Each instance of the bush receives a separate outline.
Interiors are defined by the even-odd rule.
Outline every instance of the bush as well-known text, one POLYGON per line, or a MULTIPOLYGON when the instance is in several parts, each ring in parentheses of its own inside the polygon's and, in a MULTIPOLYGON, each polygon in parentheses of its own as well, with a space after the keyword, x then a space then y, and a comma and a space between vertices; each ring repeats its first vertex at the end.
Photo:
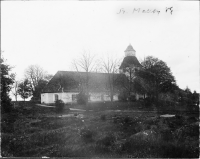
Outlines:
POLYGON ((135 95, 131 95, 128 99, 130 99, 128 100, 133 102, 136 101, 136 96, 135 95))
POLYGON ((8 114, 9 113, 5 114, 2 114, 1 119, 1 132, 9 133, 13 133, 14 131, 14 124, 18 117, 17 112, 16 114, 15 109, 12 110, 14 111, 12 111, 8 114))
POLYGON ((144 105, 147 107, 151 107, 155 102, 155 100, 149 97, 148 97, 144 99, 144 105))
POLYGON ((87 95, 83 92, 80 92, 77 96, 77 102, 78 104, 82 104, 85 105, 88 101, 87 95))
POLYGON ((191 152, 191 148, 184 144, 185 143, 179 144, 181 143, 177 144, 169 142, 162 142, 160 143, 159 144, 158 151, 160 156, 164 158, 198 158, 198 152, 192 151, 191 152))
POLYGON ((96 141, 96 152, 103 153, 110 152, 108 151, 113 151, 115 150, 114 146, 115 148, 115 144, 117 140, 115 135, 110 133, 107 134, 103 137, 96 141))
POLYGON ((132 122, 132 118, 131 118, 128 116, 127 116, 123 119, 123 123, 126 124, 130 124, 132 122))
POLYGON ((57 100, 56 102, 55 100, 56 112, 58 113, 62 112, 64 109, 64 102, 61 100, 57 100))
POLYGON ((132 140, 134 139, 131 140, 129 139, 125 141, 122 145, 122 151, 130 153, 136 151, 136 150, 144 148, 145 145, 143 141, 139 139, 135 138, 137 139, 132 140))
POLYGON ((199 106, 198 105, 190 104, 192 105, 187 105, 186 107, 186 111, 191 111, 196 112, 194 111, 198 112, 199 110, 199 106))
POLYGON ((82 128, 80 131, 80 135, 82 139, 86 142, 90 142, 93 141, 93 138, 95 134, 95 132, 90 130, 86 128, 82 128))
POLYGON ((36 104, 40 104, 41 103, 41 99, 36 97, 32 97, 30 101, 36 104))
POLYGON ((11 100, 8 96, 8 99, 7 97, 3 97, 2 93, 3 94, 2 92, 1 94, 1 101, 2 99, 1 104, 1 112, 4 113, 10 113, 13 109, 13 103, 12 105, 11 100))
POLYGON ((156 133, 150 133, 150 129, 148 132, 148 130, 143 132, 145 132, 145 134, 142 132, 136 133, 138 134, 133 135, 126 140, 122 145, 122 149, 121 150, 130 154, 135 154, 135 152, 139 152, 141 151, 144 153, 142 154, 136 154, 139 155, 134 157, 145 158, 148 156, 148 153, 152 154, 151 153, 153 152, 149 152, 147 151, 151 151, 157 146, 159 139, 155 134, 156 133), (149 135, 146 135, 147 134, 149 135))
POLYGON ((122 92, 121 90, 118 96, 119 101, 124 101, 122 102, 127 101, 128 97, 128 95, 127 91, 123 90, 122 92))

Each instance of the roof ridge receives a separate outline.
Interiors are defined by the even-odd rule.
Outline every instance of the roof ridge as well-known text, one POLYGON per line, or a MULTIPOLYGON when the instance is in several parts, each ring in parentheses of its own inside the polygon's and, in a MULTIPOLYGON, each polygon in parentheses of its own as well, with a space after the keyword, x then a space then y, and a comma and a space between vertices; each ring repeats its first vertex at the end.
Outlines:
MULTIPOLYGON (((78 73, 86 73, 88 72, 79 71, 57 71, 57 73, 60 72, 65 72, 78 73)), ((89 72, 88 73, 101 74, 108 74, 110 73, 104 72, 89 72)), ((116 74, 120 74, 118 73, 113 73, 116 74)))

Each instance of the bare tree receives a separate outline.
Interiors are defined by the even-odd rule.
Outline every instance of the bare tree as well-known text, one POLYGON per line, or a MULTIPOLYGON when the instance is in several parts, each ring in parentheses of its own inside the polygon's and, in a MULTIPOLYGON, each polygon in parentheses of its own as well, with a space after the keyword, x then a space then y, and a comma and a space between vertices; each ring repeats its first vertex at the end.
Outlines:
POLYGON ((118 69, 120 62, 118 59, 107 56, 107 57, 103 59, 102 57, 101 62, 103 72, 108 73, 108 82, 110 91, 110 95, 111 101, 113 101, 114 91, 116 76, 115 75, 118 71, 118 69))
MULTIPOLYGON (((92 56, 90 52, 83 51, 83 52, 80 57, 80 58, 73 60, 72 64, 77 72, 83 71, 86 72, 86 76, 85 87, 86 88, 85 91, 88 98, 89 96, 89 72, 90 72, 94 71, 95 67, 95 57, 93 54, 92 56)), ((81 78, 78 80, 80 80, 80 84, 83 85, 82 81, 81 83, 81 78)), ((88 106, 88 101, 87 99, 86 106, 88 106)))
POLYGON ((129 98, 131 95, 131 93, 133 88, 131 87, 133 87, 133 83, 135 78, 135 67, 133 65, 129 65, 129 67, 124 68, 124 71, 127 76, 129 80, 129 84, 127 88, 127 89, 129 93, 129 98))
POLYGON ((25 77, 31 81, 31 83, 33 91, 34 91, 40 80, 43 80, 47 73, 39 66, 37 65, 30 65, 25 71, 25 77))
POLYGON ((95 66, 94 60, 95 56, 94 55, 90 55, 92 54, 88 51, 89 52, 83 51, 82 55, 81 56, 78 60, 74 60, 75 63, 77 64, 76 67, 78 70, 82 70, 86 72, 92 72, 94 70, 95 66))

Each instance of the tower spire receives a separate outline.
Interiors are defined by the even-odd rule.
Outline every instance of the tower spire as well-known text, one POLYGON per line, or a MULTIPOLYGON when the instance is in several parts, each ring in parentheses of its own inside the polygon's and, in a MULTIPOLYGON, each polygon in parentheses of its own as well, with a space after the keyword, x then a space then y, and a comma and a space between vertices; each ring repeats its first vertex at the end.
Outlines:
POLYGON ((129 44, 125 51, 123 52, 125 52, 125 56, 135 56, 136 52, 133 48, 131 44, 129 44))

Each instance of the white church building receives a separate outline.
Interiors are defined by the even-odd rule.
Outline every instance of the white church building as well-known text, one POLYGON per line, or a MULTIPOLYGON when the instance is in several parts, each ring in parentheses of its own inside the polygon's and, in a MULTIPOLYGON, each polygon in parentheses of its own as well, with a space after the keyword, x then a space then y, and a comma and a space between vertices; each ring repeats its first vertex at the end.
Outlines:
MULTIPOLYGON (((65 103, 73 103, 77 101, 76 98, 77 94, 79 94, 81 90, 85 89, 86 78, 87 76, 86 72, 63 71, 62 71, 58 71, 44 88, 41 94, 41 103, 43 103, 47 104, 54 103, 57 99, 61 100, 65 103)), ((111 97, 110 95, 111 93, 109 87, 109 78, 114 78, 116 81, 114 85, 113 94, 113 101, 118 101, 118 97, 121 87, 121 85, 117 83, 117 79, 122 77, 127 79, 127 77, 124 71, 127 67, 141 68, 142 66, 139 62, 136 56, 136 52, 130 44, 125 51, 125 56, 119 68, 120 73, 118 74, 98 73, 94 73, 92 72, 88 73, 89 81, 89 90, 89 102, 94 102, 111 101, 111 97)), ((143 96, 133 93, 135 95, 136 99, 143 98, 143 96)))

